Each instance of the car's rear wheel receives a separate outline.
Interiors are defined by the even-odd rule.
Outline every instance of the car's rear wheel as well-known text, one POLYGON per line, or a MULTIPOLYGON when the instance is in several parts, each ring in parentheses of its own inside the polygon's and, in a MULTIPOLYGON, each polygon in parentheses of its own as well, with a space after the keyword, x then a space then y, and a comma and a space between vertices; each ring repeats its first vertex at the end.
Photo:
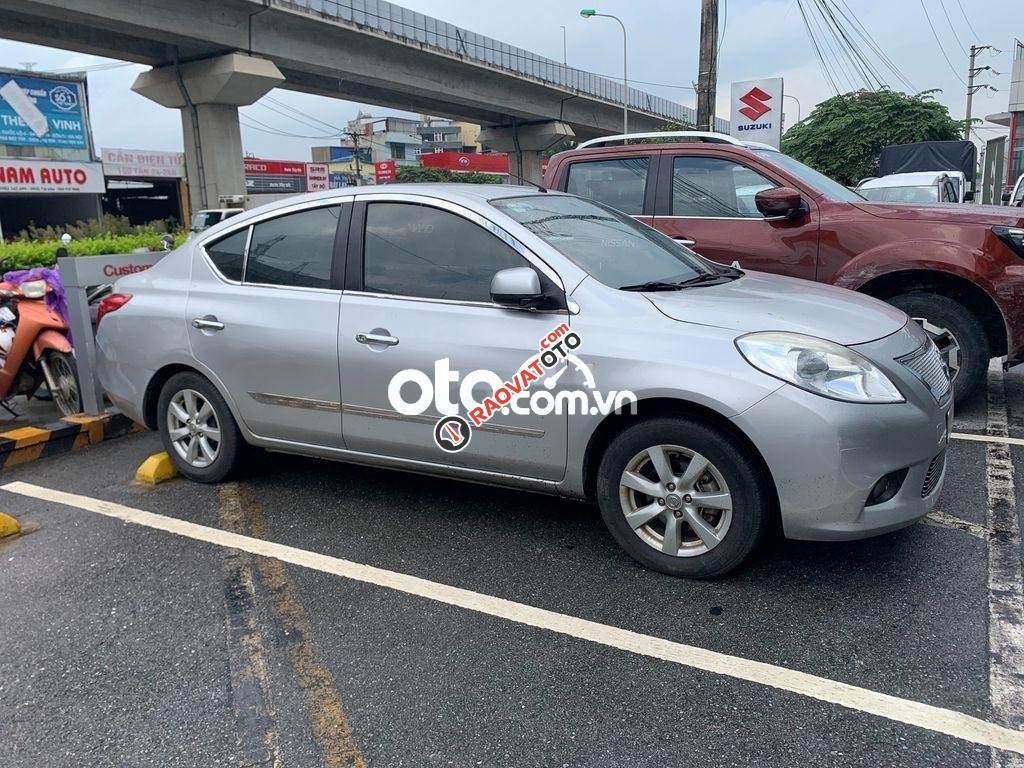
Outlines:
POLYGON ((171 377, 162 388, 158 402, 158 421, 161 436, 165 449, 182 475, 197 482, 216 483, 228 477, 237 467, 244 442, 227 404, 213 385, 205 378, 196 373, 182 372, 171 377))
POLYGON ((754 457, 733 435, 700 421, 681 418, 661 418, 642 421, 624 430, 612 441, 601 459, 597 480, 597 497, 603 518, 614 538, 632 557, 647 567, 670 575, 697 578, 716 578, 740 566, 754 551, 769 528, 772 511, 768 482, 754 457))
POLYGON ((990 351, 987 335, 981 321, 959 302, 942 295, 923 292, 914 292, 893 297, 887 301, 905 312, 922 326, 936 344, 949 370, 953 382, 955 402, 959 406, 976 393, 986 380, 990 351))

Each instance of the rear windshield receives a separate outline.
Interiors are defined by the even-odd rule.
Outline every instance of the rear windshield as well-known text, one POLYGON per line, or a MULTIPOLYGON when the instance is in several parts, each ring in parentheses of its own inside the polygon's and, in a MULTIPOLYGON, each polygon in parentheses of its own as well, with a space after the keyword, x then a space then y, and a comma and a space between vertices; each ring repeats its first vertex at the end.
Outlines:
POLYGON ((864 199, 861 195, 849 189, 833 179, 793 158, 780 152, 772 150, 754 149, 755 154, 767 161, 780 167, 831 199, 843 202, 858 202, 864 199))
POLYGON ((696 254, 678 243, 629 216, 596 202, 571 195, 543 194, 490 200, 491 205, 510 217, 547 243, 600 282, 615 288, 659 280, 682 280, 715 271, 696 254))

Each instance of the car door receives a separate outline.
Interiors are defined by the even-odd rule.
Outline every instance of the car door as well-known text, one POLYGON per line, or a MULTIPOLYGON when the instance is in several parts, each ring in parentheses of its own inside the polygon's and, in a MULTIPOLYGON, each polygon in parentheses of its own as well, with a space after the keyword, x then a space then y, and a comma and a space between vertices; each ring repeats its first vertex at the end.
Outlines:
POLYGON ((768 220, 756 209, 755 198, 758 191, 784 185, 762 172, 736 159, 697 152, 665 151, 662 156, 655 206, 654 227, 713 261, 727 264, 736 260, 745 268, 814 280, 816 271, 818 222, 814 202, 804 198, 810 212, 795 220, 768 220))
POLYGON ((565 470, 567 415, 498 413, 489 422, 473 428, 468 446, 457 453, 446 453, 434 442, 434 428, 443 413, 467 414, 466 401, 479 402, 537 353, 540 338, 568 319, 565 312, 524 311, 500 307, 490 301, 489 286, 494 273, 505 268, 531 266, 550 286, 558 277, 515 240, 479 214, 449 202, 423 196, 373 194, 371 202, 355 204, 349 250, 349 272, 341 307, 339 339, 344 440, 348 450, 550 480, 561 479, 565 470))
POLYGON ((216 376, 233 399, 238 415, 247 428, 259 437, 305 444, 340 447, 342 441, 337 336, 343 270, 343 249, 351 212, 351 202, 319 200, 274 211, 195 249, 186 317, 194 356, 216 376))
POLYGON ((562 175, 558 189, 611 206, 646 223, 651 225, 654 211, 655 177, 657 151, 625 155, 620 153, 569 161, 562 175))

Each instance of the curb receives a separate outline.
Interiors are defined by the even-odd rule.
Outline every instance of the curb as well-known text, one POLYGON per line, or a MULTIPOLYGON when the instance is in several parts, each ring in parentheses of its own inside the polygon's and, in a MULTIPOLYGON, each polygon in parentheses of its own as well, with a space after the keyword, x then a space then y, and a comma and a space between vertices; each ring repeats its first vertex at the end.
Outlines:
POLYGON ((97 416, 80 415, 70 416, 40 427, 26 426, 0 433, 0 470, 16 466, 39 459, 72 451, 132 433, 143 431, 143 427, 114 409, 97 416))

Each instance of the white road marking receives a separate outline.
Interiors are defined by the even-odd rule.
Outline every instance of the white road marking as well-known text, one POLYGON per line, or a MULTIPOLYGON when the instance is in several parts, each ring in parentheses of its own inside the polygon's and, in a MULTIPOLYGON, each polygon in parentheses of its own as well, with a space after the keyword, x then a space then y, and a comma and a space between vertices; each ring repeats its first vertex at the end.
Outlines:
POLYGON ((989 529, 982 525, 964 520, 961 518, 947 514, 937 510, 934 510, 925 516, 923 522, 934 525, 963 532, 981 539, 987 542, 991 534, 989 529))
POLYGON ((239 550, 450 605, 641 655, 801 695, 974 743, 1024 755, 1024 732, 955 711, 902 698, 767 663, 733 656, 563 614, 432 581, 197 524, 98 499, 21 482, 14 482, 1 486, 3 490, 96 513, 206 543, 239 550))
MULTIPOLYGON (((1024 439, 1008 437, 1005 429, 1003 435, 965 433, 951 432, 949 438, 961 440, 1014 445, 1024 445, 1024 439)), ((1006 419, 1004 413, 1003 422, 1003 426, 1006 427, 1006 419)))
MULTIPOLYGON (((1022 574, 1020 530, 1016 503, 1014 469, 1009 442, 1003 373, 999 364, 990 365, 987 401, 988 406, 986 435, 994 439, 986 448, 986 480, 988 503, 987 528, 995 534, 990 537, 988 551, 989 619, 989 684, 992 712, 995 720, 1009 727, 1024 728, 1024 580, 1022 574)), ((1019 755, 1002 754, 994 750, 991 757, 992 768, 1020 768, 1024 763, 1019 755)))

